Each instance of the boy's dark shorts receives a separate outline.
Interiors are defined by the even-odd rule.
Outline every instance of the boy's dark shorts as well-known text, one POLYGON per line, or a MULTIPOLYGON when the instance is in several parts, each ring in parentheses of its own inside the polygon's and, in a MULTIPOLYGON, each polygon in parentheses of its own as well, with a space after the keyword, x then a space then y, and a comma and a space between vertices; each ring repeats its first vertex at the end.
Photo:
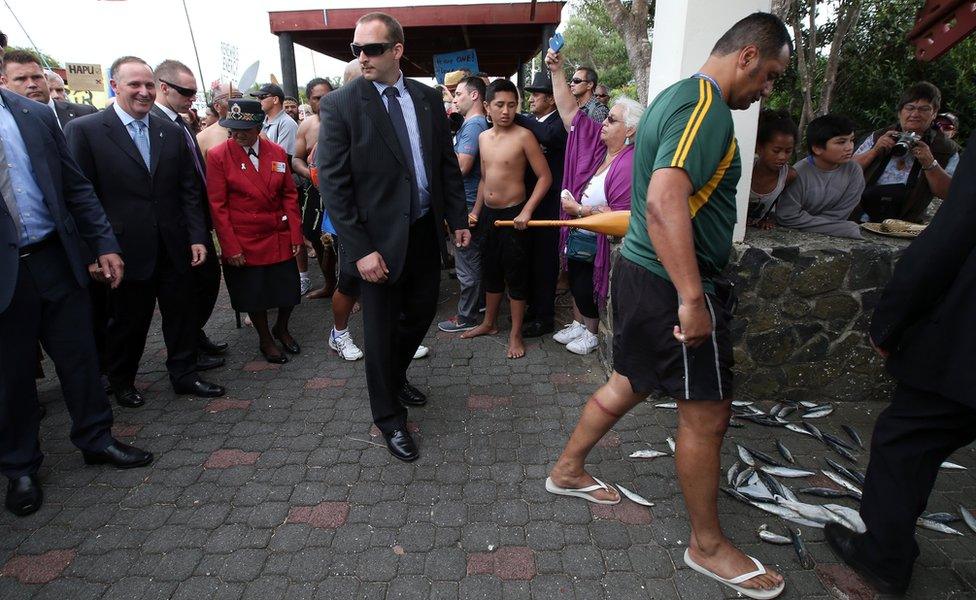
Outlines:
POLYGON ((730 331, 731 315, 727 303, 712 294, 706 294, 706 308, 712 313, 713 335, 695 348, 688 348, 674 337, 673 330, 678 323, 678 295, 673 283, 620 256, 614 266, 611 290, 614 332, 613 341, 613 370, 628 378, 635 394, 659 392, 678 400, 730 400, 733 394, 732 383, 733 351, 730 331))
POLYGON ((485 206, 479 222, 484 222, 487 234, 482 256, 482 279, 485 293, 504 293, 507 285, 509 299, 525 301, 528 281, 528 232, 524 230, 517 230, 513 227, 494 227, 495 220, 512 220, 520 214, 524 206, 524 202, 515 206, 499 209, 495 209, 485 206))

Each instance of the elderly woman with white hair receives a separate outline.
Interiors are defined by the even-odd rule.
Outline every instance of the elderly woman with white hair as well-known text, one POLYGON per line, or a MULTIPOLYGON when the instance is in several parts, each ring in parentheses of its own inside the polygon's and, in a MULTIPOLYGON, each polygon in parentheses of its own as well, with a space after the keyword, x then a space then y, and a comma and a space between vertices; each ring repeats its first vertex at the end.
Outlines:
MULTIPOLYGON (((561 208, 561 219, 579 218, 606 211, 629 210, 631 201, 631 184, 633 165, 634 136, 645 106, 629 98, 619 97, 611 105, 609 116, 601 123, 596 123, 580 110, 566 82, 562 58, 558 53, 553 53, 556 60, 548 61, 553 81, 553 94, 558 111, 569 134, 566 149, 561 208)), ((610 243, 606 236, 578 229, 561 232, 560 249, 563 254, 574 301, 574 321, 553 336, 554 340, 567 346, 568 350, 577 354, 588 354, 598 347, 599 309, 605 305, 609 289, 610 243)))

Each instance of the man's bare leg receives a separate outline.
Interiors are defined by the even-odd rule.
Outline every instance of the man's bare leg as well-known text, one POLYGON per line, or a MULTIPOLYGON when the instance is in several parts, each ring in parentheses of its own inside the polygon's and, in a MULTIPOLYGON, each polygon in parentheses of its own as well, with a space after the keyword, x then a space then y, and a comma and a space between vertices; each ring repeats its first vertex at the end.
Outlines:
MULTIPOLYGON (((550 476, 555 484, 561 487, 578 489, 596 484, 593 477, 585 471, 585 459, 596 444, 621 417, 644 399, 647 395, 634 393, 628 378, 613 371, 609 380, 590 397, 583 410, 577 425, 558 460, 550 472, 550 476)), ((615 491, 596 490, 592 494, 596 499, 614 501, 619 500, 619 494, 615 491)))
MULTIPOLYGON (((718 519, 717 500, 720 472, 720 451, 731 413, 731 401, 678 401, 678 426, 676 446, 676 469, 691 523, 692 531, 689 547, 691 558, 698 564, 725 579, 730 579, 756 569, 754 563, 724 536, 718 519)), ((782 576, 767 568, 767 574, 755 577, 738 585, 754 589, 773 589, 782 582, 782 576)))
POLYGON ((353 308, 356 303, 356 298, 345 294, 337 289, 332 296, 332 308, 334 320, 334 328, 339 331, 347 330, 349 318, 353 311, 353 308))
POLYGON ((503 294, 501 293, 486 293, 486 309, 483 321, 480 325, 464 333, 460 337, 463 339, 468 339, 483 335, 492 335, 497 333, 496 322, 503 294))
POLYGON ((316 259, 323 274, 325 283, 323 287, 312 291, 307 294, 305 298, 312 299, 322 299, 331 297, 335 291, 337 283, 336 268, 337 257, 334 248, 331 246, 324 246, 322 252, 318 253, 316 259))
POLYGON ((512 324, 507 352, 507 357, 511 359, 522 358, 525 354, 525 347, 522 335, 522 327, 526 310, 526 300, 516 300, 509 298, 512 324))

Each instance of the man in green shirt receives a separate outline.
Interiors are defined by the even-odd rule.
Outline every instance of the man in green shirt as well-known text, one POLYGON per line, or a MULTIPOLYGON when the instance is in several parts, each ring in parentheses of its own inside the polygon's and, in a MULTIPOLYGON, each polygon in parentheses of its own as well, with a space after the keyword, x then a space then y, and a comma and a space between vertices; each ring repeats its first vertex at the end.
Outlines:
POLYGON ((645 112, 636 135, 631 220, 611 282, 614 324, 613 372, 609 381, 588 400, 575 430, 545 484, 548 491, 605 504, 620 502, 619 492, 584 471, 585 457, 605 433, 627 412, 655 391, 678 400, 676 467, 693 529, 684 560, 690 567, 752 598, 773 598, 784 590, 783 578, 742 553, 723 535, 716 512, 721 444, 730 419, 732 394, 731 294, 719 276, 728 262, 736 216, 735 193, 741 170, 731 111, 744 109, 771 93, 773 82, 787 69, 792 53, 791 37, 781 20, 767 13, 756 13, 741 20, 723 35, 698 73, 663 90, 645 112))

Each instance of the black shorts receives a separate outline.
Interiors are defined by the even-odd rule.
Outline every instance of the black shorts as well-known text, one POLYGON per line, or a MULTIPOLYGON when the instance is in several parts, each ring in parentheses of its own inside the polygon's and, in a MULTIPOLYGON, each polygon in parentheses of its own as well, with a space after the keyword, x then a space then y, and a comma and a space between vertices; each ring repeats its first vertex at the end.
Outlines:
POLYGON ((318 188, 312 184, 308 179, 295 175, 295 179, 298 183, 297 187, 298 195, 301 205, 302 232, 305 238, 311 241, 319 241, 323 211, 323 205, 318 188))
POLYGON ((348 297, 357 298, 360 296, 360 287, 361 281, 359 277, 348 273, 342 268, 343 262, 342 256, 343 252, 341 244, 338 236, 333 236, 333 246, 336 250, 337 254, 337 264, 339 265, 337 283, 337 290, 348 297))
POLYGON ((507 288, 509 298, 513 300, 526 300, 529 264, 527 250, 529 242, 527 230, 517 230, 513 227, 494 227, 494 220, 512 220, 519 215, 524 206, 524 202, 515 206, 499 209, 495 209, 485 206, 480 220, 486 224, 487 234, 482 256, 482 279, 486 293, 503 293, 507 288))
POLYGON ((733 355, 730 329, 731 315, 725 303, 712 294, 706 294, 706 306, 711 314, 714 327, 712 336, 696 348, 688 348, 674 338, 673 329, 678 323, 678 295, 673 283, 620 256, 614 266, 611 294, 614 332, 613 343, 613 370, 628 378, 635 393, 644 394, 659 392, 678 400, 728 400, 733 397, 732 380, 733 355))

